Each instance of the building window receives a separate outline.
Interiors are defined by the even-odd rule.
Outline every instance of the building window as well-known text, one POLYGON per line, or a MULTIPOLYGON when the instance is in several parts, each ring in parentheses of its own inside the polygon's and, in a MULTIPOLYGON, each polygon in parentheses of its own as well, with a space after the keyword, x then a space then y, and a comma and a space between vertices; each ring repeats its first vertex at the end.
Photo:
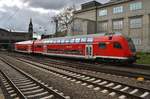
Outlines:
POLYGON ((142 18, 133 18, 135 19, 130 19, 130 28, 141 28, 142 26, 142 18))
POLYGON ((113 8, 113 12, 114 14, 118 13, 122 13, 123 11, 123 6, 118 6, 120 7, 115 7, 113 8))
POLYGON ((99 21, 98 26, 97 30, 98 28, 98 32, 107 32, 108 30, 108 22, 106 21, 104 22, 100 22, 99 21))
POLYGON ((131 12, 133 10, 137 10, 142 9, 142 2, 137 2, 136 3, 132 3, 131 2, 130 7, 131 12))
POLYGON ((83 21, 81 20, 76 20, 73 25, 74 25, 73 28, 73 32, 82 32, 83 30, 82 31, 83 27, 82 28, 83 21))
POLYGON ((107 14, 107 9, 103 9, 105 10, 100 10, 99 12, 99 16, 106 16, 107 14))
POLYGON ((123 20, 114 20, 113 23, 113 29, 115 30, 119 30, 123 29, 123 20))
POLYGON ((141 45, 142 43, 141 39, 139 38, 134 38, 132 39, 134 44, 137 45, 141 45))

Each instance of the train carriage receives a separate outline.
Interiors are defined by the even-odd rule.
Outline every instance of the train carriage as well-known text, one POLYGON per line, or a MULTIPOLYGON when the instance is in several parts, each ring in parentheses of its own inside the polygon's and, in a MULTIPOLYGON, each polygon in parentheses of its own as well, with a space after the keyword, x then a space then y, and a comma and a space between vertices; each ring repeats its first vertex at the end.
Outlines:
POLYGON ((111 34, 107 35, 103 34, 96 34, 94 35, 75 36, 69 37, 51 38, 47 39, 37 40, 33 42, 33 48, 32 46, 33 52, 34 53, 38 53, 42 54, 47 55, 59 56, 64 57, 79 58, 96 60, 100 61, 117 62, 127 62, 132 63, 136 61, 136 56, 134 44, 130 38, 127 38, 119 34, 111 34))
POLYGON ((32 40, 28 41, 24 41, 15 43, 15 51, 20 52, 28 53, 32 53, 33 51, 33 49, 34 41, 32 40))
POLYGON ((34 42, 33 49, 34 53, 40 54, 43 53, 44 49, 43 44, 45 44, 41 41, 43 40, 35 40, 34 42))
POLYGON ((86 43, 88 43, 92 45, 93 39, 94 38, 89 37, 91 38, 87 38, 85 37, 83 38, 79 37, 81 38, 77 37, 67 37, 63 38, 59 38, 51 39, 47 39, 43 40, 44 44, 42 45, 46 45, 46 51, 42 54, 51 55, 62 56, 67 57, 82 58, 87 58, 85 57, 86 55, 86 43), (90 41, 91 39, 92 41, 90 41))
POLYGON ((42 53, 48 55, 50 55, 61 56, 66 57, 92 59, 97 59, 115 61, 131 61, 131 62, 135 61, 135 49, 134 44, 133 44, 131 39, 123 37, 122 35, 87 35, 89 36, 85 36, 67 37, 63 38, 45 39, 43 41, 43 45, 47 46, 46 47, 46 51, 42 53))

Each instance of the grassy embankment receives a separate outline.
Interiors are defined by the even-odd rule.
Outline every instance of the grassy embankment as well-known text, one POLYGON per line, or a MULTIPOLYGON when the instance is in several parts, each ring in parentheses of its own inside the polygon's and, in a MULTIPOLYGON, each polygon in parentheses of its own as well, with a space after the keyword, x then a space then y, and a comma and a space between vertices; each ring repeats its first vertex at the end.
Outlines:
POLYGON ((137 63, 140 64, 149 64, 150 66, 150 53, 140 52, 139 53, 138 51, 137 56, 141 58, 137 60, 137 63))

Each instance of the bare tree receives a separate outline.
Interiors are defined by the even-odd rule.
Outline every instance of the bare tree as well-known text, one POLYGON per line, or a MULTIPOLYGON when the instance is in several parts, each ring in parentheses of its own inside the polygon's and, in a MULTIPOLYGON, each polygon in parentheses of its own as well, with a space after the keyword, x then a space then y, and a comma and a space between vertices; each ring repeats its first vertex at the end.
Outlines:
POLYGON ((61 31, 59 32, 67 31, 73 20, 73 15, 74 7, 67 7, 69 8, 64 8, 59 14, 53 17, 53 19, 55 23, 59 25, 56 25, 56 29, 57 27, 56 32, 61 31))

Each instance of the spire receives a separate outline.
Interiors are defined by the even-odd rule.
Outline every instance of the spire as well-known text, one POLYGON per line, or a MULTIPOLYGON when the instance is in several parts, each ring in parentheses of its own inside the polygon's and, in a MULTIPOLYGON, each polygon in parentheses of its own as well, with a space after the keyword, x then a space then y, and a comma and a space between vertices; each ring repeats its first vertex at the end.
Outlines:
POLYGON ((32 25, 32 18, 30 18, 30 25, 32 25))
POLYGON ((30 21, 28 31, 29 33, 33 33, 33 29, 32 18, 30 18, 30 21))

